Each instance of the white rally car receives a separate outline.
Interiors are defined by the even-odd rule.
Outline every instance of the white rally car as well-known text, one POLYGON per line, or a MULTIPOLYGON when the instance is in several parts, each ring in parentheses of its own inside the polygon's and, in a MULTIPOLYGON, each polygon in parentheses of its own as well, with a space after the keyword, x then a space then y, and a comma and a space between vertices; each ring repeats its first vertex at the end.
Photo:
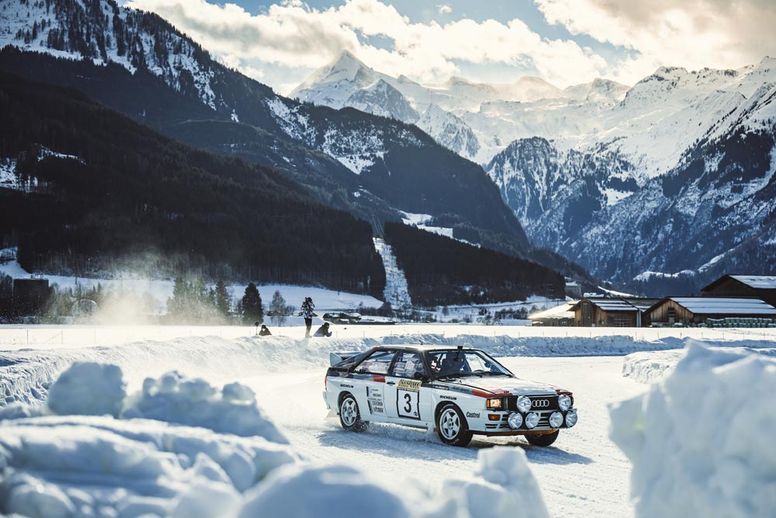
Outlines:
POLYGON ((362 432, 370 421, 393 423, 436 430, 443 443, 466 447, 474 434, 489 435, 525 435, 530 444, 547 447, 557 439, 560 429, 573 427, 578 420, 572 393, 551 386, 520 379, 486 353, 472 348, 406 345, 376 347, 362 353, 338 353, 332 355, 332 365, 327 371, 324 398, 329 409, 337 412, 343 429, 362 432))

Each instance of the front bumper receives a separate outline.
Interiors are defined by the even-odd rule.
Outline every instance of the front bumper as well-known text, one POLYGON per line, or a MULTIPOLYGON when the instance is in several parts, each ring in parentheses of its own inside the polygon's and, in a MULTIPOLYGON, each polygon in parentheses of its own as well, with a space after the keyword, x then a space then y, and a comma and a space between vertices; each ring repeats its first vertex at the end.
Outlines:
POLYGON ((558 430, 571 428, 576 425, 576 420, 572 426, 567 425, 567 416, 570 412, 574 412, 578 419, 578 412, 573 408, 567 411, 553 410, 532 411, 539 415, 539 420, 537 425, 532 428, 528 428, 525 423, 525 418, 527 414, 519 412, 522 416, 522 423, 520 427, 514 429, 509 426, 508 421, 510 415, 513 411, 493 412, 487 412, 485 419, 478 423, 469 423, 471 432, 478 434, 493 435, 523 435, 527 434, 552 432, 558 430), (549 423, 550 415, 556 412, 560 412, 563 416, 563 421, 561 425, 557 427, 552 427, 549 423), (494 421, 488 420, 488 415, 498 415, 499 419, 494 421))

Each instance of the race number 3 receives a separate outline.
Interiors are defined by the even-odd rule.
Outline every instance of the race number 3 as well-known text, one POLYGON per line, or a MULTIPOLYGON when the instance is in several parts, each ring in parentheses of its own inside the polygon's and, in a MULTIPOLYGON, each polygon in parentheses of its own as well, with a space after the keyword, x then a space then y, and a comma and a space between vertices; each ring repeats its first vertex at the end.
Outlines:
POLYGON ((406 380, 402 379, 397 386, 397 410, 400 417, 419 419, 419 391, 421 383, 415 380, 406 380))

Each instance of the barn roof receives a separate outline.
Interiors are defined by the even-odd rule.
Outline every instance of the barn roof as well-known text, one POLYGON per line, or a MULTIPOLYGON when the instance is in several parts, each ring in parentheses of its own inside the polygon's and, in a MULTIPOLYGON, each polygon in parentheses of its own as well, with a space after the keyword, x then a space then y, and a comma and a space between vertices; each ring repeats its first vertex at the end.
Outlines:
POLYGON ((725 279, 729 278, 733 279, 754 289, 761 289, 776 290, 776 276, 756 275, 747 275, 727 274, 719 278, 703 288, 701 291, 706 291, 712 289, 725 279))
POLYGON ((635 300, 636 299, 603 298, 585 298, 576 303, 571 309, 573 310, 577 308, 580 303, 585 300, 589 301, 600 309, 607 312, 637 312, 641 309, 628 300, 635 300))
POLYGON ((752 298, 727 298, 705 297, 671 297, 662 301, 672 300, 689 311, 695 314, 706 315, 751 315, 776 316, 776 308, 758 299, 752 298))
POLYGON ((776 289, 776 276, 766 276, 744 275, 731 275, 732 278, 755 289, 776 289))

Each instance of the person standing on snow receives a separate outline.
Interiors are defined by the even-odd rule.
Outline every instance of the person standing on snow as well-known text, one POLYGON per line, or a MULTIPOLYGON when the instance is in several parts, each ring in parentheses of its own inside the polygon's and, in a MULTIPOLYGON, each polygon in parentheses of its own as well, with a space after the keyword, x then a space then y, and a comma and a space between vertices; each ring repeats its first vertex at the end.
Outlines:
POLYGON ((305 298, 301 306, 301 313, 304 319, 306 330, 305 337, 309 339, 312 324, 312 320, 315 315, 314 311, 315 307, 311 297, 305 297, 305 298))

